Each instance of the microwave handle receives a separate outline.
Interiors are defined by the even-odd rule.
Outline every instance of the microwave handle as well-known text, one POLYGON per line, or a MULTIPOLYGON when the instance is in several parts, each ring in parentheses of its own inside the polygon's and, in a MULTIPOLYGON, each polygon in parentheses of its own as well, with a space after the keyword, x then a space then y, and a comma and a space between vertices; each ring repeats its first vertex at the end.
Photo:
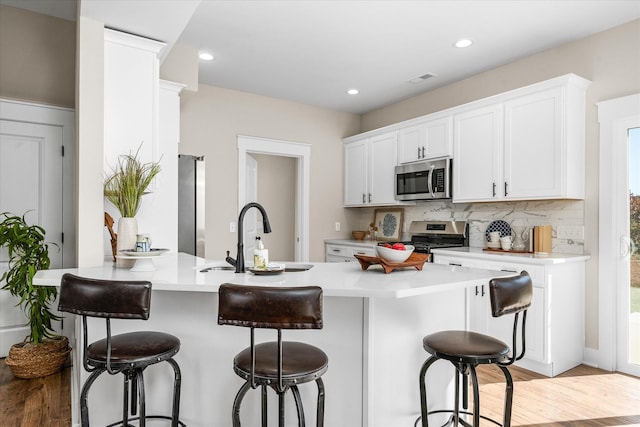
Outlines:
POLYGON ((428 176, 428 187, 429 193, 430 193, 432 198, 435 198, 432 185, 432 179, 434 171, 434 165, 431 165, 430 168, 428 176))

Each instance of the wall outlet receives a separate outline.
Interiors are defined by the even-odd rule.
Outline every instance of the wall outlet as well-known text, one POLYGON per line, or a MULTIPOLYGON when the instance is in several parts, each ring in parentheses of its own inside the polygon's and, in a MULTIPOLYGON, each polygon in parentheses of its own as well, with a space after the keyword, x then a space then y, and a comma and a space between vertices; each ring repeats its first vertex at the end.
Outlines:
POLYGON ((563 239, 584 240, 584 230, 583 226, 558 225, 556 229, 556 237, 559 239, 563 239))
POLYGON ((340 230, 341 232, 341 223, 339 222, 335 222, 335 231, 339 232, 340 230))
POLYGON ((236 232, 236 223, 234 222, 230 222, 229 225, 229 232, 234 233, 236 232))

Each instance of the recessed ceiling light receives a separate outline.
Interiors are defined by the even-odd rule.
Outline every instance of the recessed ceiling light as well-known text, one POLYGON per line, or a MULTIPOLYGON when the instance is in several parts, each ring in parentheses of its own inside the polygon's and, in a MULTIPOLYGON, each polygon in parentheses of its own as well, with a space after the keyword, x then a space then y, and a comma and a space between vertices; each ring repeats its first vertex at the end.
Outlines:
POLYGON ((359 94, 359 90, 354 88, 352 89, 347 90, 347 94, 351 95, 355 95, 359 94))
POLYGON ((460 48, 465 48, 471 46, 473 43, 473 41, 469 39, 461 39, 455 43, 455 47, 460 48))
POLYGON ((206 52, 202 52, 200 53, 199 54, 199 58, 204 61, 212 61, 214 58, 215 57, 211 54, 206 52))

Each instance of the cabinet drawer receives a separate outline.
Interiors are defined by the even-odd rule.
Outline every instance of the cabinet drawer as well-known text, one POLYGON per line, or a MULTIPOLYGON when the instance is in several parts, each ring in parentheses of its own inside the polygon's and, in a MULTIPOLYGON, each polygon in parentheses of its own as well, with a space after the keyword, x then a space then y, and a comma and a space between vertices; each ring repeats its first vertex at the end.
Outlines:
POLYGON ((332 245, 327 245, 326 248, 326 256, 332 255, 335 256, 339 256, 346 257, 351 256, 351 254, 348 248, 349 247, 344 246, 332 245))
POLYGON ((333 244, 327 244, 325 252, 325 257, 328 262, 345 261, 355 261, 354 255, 376 256, 376 252, 375 247, 364 247, 333 244))
POLYGON ((498 264, 494 264, 486 268, 490 268, 495 270, 512 272, 519 273, 524 270, 528 272, 534 282, 544 284, 545 282, 544 277, 544 273, 545 269, 544 266, 539 266, 528 264, 502 263, 498 264))

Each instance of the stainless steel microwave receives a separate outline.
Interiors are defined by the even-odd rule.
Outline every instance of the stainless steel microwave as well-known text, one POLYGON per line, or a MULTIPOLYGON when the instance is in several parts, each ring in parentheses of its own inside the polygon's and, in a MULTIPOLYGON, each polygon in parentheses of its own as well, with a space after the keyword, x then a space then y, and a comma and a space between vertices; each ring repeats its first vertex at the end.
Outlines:
POLYGON ((447 199, 452 197, 451 158, 412 163, 395 167, 395 199, 401 201, 424 200, 447 199))

